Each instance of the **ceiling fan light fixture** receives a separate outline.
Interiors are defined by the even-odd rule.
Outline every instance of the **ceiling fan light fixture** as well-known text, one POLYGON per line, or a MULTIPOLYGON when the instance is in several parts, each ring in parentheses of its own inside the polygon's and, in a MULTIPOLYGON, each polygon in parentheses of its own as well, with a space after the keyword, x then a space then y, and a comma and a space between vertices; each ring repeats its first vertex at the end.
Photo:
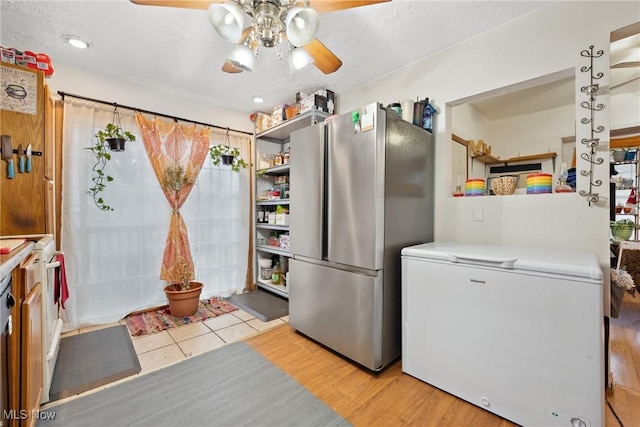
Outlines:
POLYGON ((209 19, 212 25, 217 32, 225 41, 233 43, 239 42, 242 34, 244 19, 244 13, 242 7, 238 4, 230 1, 221 4, 219 3, 214 3, 209 6, 209 19))
POLYGON ((286 32, 289 42, 296 47, 304 46, 314 39, 319 26, 319 18, 316 11, 307 7, 292 7, 288 12, 285 21, 286 32))
POLYGON ((290 50, 288 57, 289 67, 289 72, 292 73, 296 71, 301 69, 314 61, 313 59, 305 49, 300 47, 298 47, 290 50))
POLYGON ((250 48, 242 44, 235 47, 232 51, 227 59, 232 65, 246 71, 253 71, 254 65, 254 53, 250 48))

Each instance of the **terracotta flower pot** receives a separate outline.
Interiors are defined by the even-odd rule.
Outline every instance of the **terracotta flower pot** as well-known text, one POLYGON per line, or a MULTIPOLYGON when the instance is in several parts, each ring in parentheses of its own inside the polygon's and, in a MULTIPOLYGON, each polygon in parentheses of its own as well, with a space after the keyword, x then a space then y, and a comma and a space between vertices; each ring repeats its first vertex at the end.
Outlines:
POLYGON ((175 289, 174 285, 169 285, 164 288, 165 293, 169 302, 170 314, 176 317, 183 317, 192 315, 197 312, 203 284, 199 282, 191 282, 190 289, 185 291, 175 289))

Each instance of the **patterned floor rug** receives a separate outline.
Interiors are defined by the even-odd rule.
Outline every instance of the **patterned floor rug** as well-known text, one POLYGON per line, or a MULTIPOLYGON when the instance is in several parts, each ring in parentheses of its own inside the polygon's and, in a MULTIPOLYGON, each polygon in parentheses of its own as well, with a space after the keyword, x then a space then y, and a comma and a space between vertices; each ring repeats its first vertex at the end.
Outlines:
POLYGON ((168 306, 156 310, 140 313, 128 315, 125 319, 128 328, 132 336, 139 336, 158 332, 178 326, 200 321, 237 310, 237 307, 222 299, 214 298, 206 300, 201 300, 199 304, 198 310, 193 316, 177 317, 170 315, 168 306))

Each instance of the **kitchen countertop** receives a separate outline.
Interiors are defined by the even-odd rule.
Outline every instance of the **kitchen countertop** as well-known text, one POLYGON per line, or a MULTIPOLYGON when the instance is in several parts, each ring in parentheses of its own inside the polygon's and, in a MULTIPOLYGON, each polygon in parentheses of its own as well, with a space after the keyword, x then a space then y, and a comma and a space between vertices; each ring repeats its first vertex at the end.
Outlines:
POLYGON ((3 278, 7 275, 27 257, 33 252, 35 245, 33 241, 27 241, 22 245, 12 251, 8 254, 4 254, 0 255, 0 278, 3 278))

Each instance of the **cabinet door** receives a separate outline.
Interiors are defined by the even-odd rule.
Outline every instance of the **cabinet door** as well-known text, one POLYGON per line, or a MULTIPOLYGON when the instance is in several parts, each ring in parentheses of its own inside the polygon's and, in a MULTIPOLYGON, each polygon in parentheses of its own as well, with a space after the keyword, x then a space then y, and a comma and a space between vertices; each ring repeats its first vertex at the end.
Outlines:
POLYGON ((45 198, 44 194, 45 170, 44 160, 46 156, 45 149, 44 77, 42 71, 36 71, 3 62, 0 67, 9 74, 14 73, 24 73, 25 78, 32 78, 36 80, 36 114, 30 114, 0 109, 0 122, 2 126, 2 134, 12 136, 13 149, 17 149, 20 143, 24 151, 30 143, 33 152, 44 153, 44 156, 32 156, 32 169, 30 173, 18 173, 17 166, 17 155, 12 156, 16 171, 14 179, 7 179, 7 161, 2 161, 0 171, 0 229, 4 235, 38 234, 45 233, 45 198))
POLYGON ((42 299, 41 284, 39 281, 31 290, 27 297, 22 305, 22 365, 21 388, 21 401, 20 408, 28 411, 28 416, 27 420, 23 420, 22 425, 30 426, 34 426, 37 421, 33 415, 39 409, 43 386, 43 344, 42 337, 43 333, 42 312, 42 299))

